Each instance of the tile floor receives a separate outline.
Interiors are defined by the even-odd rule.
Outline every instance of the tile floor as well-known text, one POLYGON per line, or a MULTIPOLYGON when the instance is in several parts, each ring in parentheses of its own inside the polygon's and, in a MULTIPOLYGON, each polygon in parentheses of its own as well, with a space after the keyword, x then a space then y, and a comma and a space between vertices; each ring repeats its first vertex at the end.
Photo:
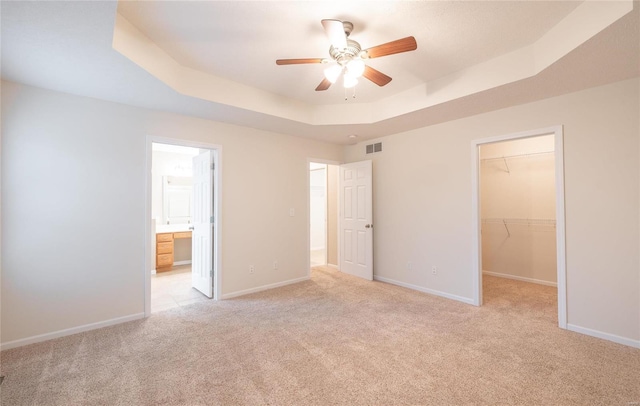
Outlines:
POLYGON ((184 265, 182 266, 176 266, 170 271, 161 272, 151 276, 151 313, 181 306, 185 306, 199 301, 210 300, 191 286, 191 265, 184 265))
POLYGON ((317 266, 326 265, 325 258, 325 250, 311 250, 310 253, 310 263, 312 267, 317 266))

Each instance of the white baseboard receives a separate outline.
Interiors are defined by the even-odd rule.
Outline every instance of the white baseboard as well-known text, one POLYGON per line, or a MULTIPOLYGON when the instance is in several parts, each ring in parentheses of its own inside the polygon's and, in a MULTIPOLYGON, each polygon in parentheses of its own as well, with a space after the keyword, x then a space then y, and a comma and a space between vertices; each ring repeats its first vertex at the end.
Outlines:
POLYGON ((338 265, 334 264, 327 264, 328 267, 336 269, 340 270, 339 269, 338 265))
POLYGON ((567 329, 571 331, 583 334, 602 339, 614 342, 620 344, 640 349, 640 340, 636 340, 611 334, 591 329, 570 324, 567 324, 567 329))
POLYGON ((29 337, 7 342, 0 344, 0 350, 5 350, 45 341, 70 335, 97 329, 113 325, 140 319, 144 318, 144 312, 135 314, 98 322, 61 330, 49 333, 29 337))
POLYGON ((391 284, 430 294, 454 300, 473 305, 473 299, 459 296, 423 287, 379 276, 374 275, 374 280, 391 284))
POLYGON ((152 275, 157 274, 157 273, 156 269, 152 269, 151 272, 152 275))
POLYGON ((249 289, 234 292, 225 294, 222 295, 222 299, 228 299, 262 291, 284 286, 304 281, 310 280, 310 276, 304 276, 304 277, 293 279, 286 281, 271 284, 249 289))
POLYGON ((515 280, 538 284, 548 286, 557 287, 557 283, 553 282, 536 279, 506 274, 482 270, 483 274, 498 277, 515 280))
POLYGON ((173 266, 187 265, 192 263, 192 260, 184 260, 182 261, 177 261, 173 263, 173 266))

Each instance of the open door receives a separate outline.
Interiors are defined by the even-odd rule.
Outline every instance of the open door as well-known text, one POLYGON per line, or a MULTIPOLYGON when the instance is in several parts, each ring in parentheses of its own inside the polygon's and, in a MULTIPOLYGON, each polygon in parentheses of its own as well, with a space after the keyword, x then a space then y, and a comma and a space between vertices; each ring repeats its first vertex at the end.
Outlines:
POLYGON ((193 220, 192 243, 192 286, 208 297, 213 298, 213 229, 214 225, 213 210, 213 173, 214 167, 212 151, 209 150, 193 158, 193 220))
POLYGON ((373 244, 372 199, 372 161, 368 160, 340 166, 339 186, 340 202, 339 218, 340 246, 340 271, 369 280, 373 280, 373 244))

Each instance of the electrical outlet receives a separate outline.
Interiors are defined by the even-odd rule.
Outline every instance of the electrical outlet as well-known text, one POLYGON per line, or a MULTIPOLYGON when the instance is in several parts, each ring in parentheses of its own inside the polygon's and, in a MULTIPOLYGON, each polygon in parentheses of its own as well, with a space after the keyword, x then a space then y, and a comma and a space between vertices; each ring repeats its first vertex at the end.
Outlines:
POLYGON ((438 270, 437 266, 433 265, 435 266, 432 266, 432 271, 431 269, 432 275, 437 275, 438 271, 438 270))
POLYGON ((255 272, 255 268, 254 265, 250 265, 249 268, 249 273, 252 274, 255 272))
POLYGON ((278 261, 274 261, 273 264, 273 270, 278 270, 278 261))
POLYGON ((407 270, 410 270, 408 271, 412 270, 412 262, 410 261, 408 262, 407 263, 407 270))

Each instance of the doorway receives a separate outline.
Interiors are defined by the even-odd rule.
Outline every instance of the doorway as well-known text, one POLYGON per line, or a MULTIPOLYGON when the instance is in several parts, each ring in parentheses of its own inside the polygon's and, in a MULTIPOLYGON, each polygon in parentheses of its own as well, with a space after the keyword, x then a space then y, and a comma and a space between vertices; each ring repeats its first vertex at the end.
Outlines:
POLYGON ((566 328, 566 305, 564 231, 564 207, 562 127, 547 129, 476 141, 472 143, 473 155, 473 168, 474 224, 476 228, 474 247, 477 251, 474 256, 477 261, 474 276, 475 295, 474 304, 483 305, 483 287, 493 294, 510 294, 510 300, 519 301, 518 297, 511 295, 517 291, 523 295, 530 294, 529 300, 539 300, 549 306, 557 306, 557 318, 560 328, 566 328))
POLYGON ((220 262, 219 247, 220 224, 216 220, 219 216, 220 146, 154 137, 147 137, 147 177, 146 231, 147 251, 145 266, 145 317, 154 312, 186 305, 211 298, 218 299, 221 291, 218 271, 220 262))
POLYGON ((309 161, 309 260, 310 268, 320 266, 338 267, 338 191, 337 187, 339 166, 330 163, 309 161))
POLYGON ((193 159, 200 154, 200 149, 153 142, 152 147, 151 192, 152 198, 152 233, 155 241, 152 245, 152 253, 151 286, 151 312, 156 312, 207 299, 202 293, 192 288, 193 172, 193 159))

